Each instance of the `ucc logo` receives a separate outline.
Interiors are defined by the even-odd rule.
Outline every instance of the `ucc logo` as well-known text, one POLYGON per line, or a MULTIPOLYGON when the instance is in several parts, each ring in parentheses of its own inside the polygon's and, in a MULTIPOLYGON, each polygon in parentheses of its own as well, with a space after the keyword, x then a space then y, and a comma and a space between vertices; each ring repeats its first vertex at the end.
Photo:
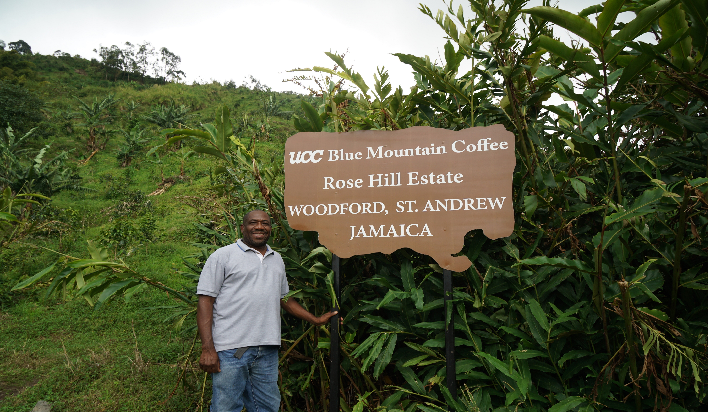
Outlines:
POLYGON ((322 160, 323 157, 315 158, 316 155, 322 156, 324 154, 324 150, 316 150, 312 151, 306 151, 290 152, 290 164, 309 163, 317 163, 322 160))

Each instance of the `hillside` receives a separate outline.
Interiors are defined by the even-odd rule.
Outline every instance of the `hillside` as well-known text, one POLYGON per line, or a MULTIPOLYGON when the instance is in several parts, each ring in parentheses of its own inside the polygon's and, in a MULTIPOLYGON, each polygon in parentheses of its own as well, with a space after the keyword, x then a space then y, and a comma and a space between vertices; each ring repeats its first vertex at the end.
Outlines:
MULTIPOLYGON (((274 222, 269 245, 283 256, 291 292, 308 311, 319 314, 339 306, 344 325, 317 326, 283 315, 279 383, 285 411, 402 412, 681 411, 705 411, 708 351, 705 292, 708 288, 708 150, 708 8, 689 0, 607 1, 575 13, 549 6, 530 7, 525 0, 469 0, 469 10, 418 8, 441 28, 445 43, 438 57, 393 54, 412 70, 416 85, 406 92, 390 84, 387 71, 380 67, 370 83, 338 54, 327 53, 336 70, 315 66, 319 98, 301 102, 302 113, 290 121, 299 132, 391 131, 421 126, 447 129, 445 133, 485 132, 487 126, 502 127, 514 136, 515 160, 509 197, 501 207, 514 214, 513 232, 505 238, 489 239, 481 229, 467 232, 458 255, 473 264, 462 272, 445 272, 431 257, 408 248, 336 259, 313 232, 292 229, 284 202, 282 140, 292 132, 287 113, 297 107, 298 96, 273 94, 256 82, 243 86, 212 84, 186 86, 164 81, 179 76, 178 66, 148 72, 111 60, 115 49, 108 49, 100 66, 72 67, 66 55, 66 70, 45 70, 26 44, 12 43, 14 52, 0 54, 3 102, 1 115, 12 114, 18 134, 4 133, 3 143, 0 279, 0 412, 29 409, 38 398, 52 400, 63 410, 205 410, 211 381, 195 365, 194 290, 201 263, 212 250, 238 238, 238 217, 255 206, 267 209, 274 222), (341 357, 339 386, 330 383, 330 334, 338 333, 341 357), (582 41, 565 44, 553 34, 560 29, 574 33, 582 41), (340 292, 332 264, 339 263, 340 292), (23 136, 35 124, 37 135, 23 136)), ((469 163, 449 166, 468 176, 471 164, 485 165, 480 142, 469 163)), ((486 189, 481 184, 464 194, 482 200, 486 189)), ((444 215, 484 220, 486 215, 465 209, 466 216, 444 215)), ((492 174, 484 170, 473 177, 481 182, 492 174)))
MULTIPOLYGON (((45 145, 49 146, 42 160, 48 180, 24 178, 21 183, 52 198, 21 212, 38 224, 31 233, 11 235, 4 229, 0 264, 0 412, 29 410, 41 398, 55 403, 55 410, 165 410, 159 403, 165 401, 180 377, 180 363, 192 344, 194 320, 189 316, 178 330, 163 307, 175 304, 170 297, 151 289, 138 292, 128 301, 114 299, 95 311, 87 301, 68 296, 45 298, 46 283, 18 292, 11 287, 64 256, 88 257, 88 242, 107 249, 112 260, 121 261, 144 276, 178 290, 190 284, 180 272, 186 269, 182 258, 200 252, 192 243, 210 243, 208 230, 224 225, 223 211, 229 208, 213 189, 213 162, 189 150, 189 143, 146 158, 147 149, 164 142, 163 127, 198 128, 200 124, 212 122, 218 108, 229 107, 236 136, 247 145, 255 144, 258 159, 281 166, 284 140, 295 132, 290 116, 300 108, 300 95, 273 92, 256 80, 240 86, 219 83, 184 85, 151 78, 106 80, 99 63, 72 56, 14 55, 0 50, 3 91, 0 102, 10 107, 12 98, 30 100, 17 114, 23 122, 13 125, 17 139, 36 126, 36 131, 14 150, 19 174, 31 167, 31 161, 45 145), (47 160, 60 156, 53 165, 47 160)), ((187 375, 191 386, 182 386, 167 404, 167 410, 185 410, 188 403, 200 399, 201 375, 187 375)))

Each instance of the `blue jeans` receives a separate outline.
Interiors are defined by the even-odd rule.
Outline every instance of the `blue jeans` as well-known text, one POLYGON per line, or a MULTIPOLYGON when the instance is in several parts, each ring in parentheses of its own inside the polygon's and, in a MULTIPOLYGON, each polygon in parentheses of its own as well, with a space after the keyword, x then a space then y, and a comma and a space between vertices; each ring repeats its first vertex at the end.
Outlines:
POLYGON ((234 357, 235 349, 227 350, 218 352, 221 372, 212 374, 213 393, 210 412, 240 412, 244 406, 248 412, 278 412, 280 408, 280 395, 278 385, 278 346, 259 346, 257 347, 249 347, 240 359, 234 357))

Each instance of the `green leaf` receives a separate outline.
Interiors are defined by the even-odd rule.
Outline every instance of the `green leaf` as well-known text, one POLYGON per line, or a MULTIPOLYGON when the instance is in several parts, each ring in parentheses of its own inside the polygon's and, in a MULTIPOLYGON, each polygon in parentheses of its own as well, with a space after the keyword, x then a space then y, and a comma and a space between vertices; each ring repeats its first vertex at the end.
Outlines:
POLYGON ((103 261, 92 259, 79 259, 81 260, 76 260, 68 264, 67 267, 72 268, 83 268, 91 266, 114 267, 121 267, 125 268, 126 266, 121 263, 112 262, 108 261, 103 261))
POLYGON ((548 337, 548 333, 546 333, 532 312, 530 306, 526 305, 524 309, 524 313, 526 320, 526 322, 532 335, 536 341, 541 347, 545 347, 547 343, 548 337))
POLYGON ((19 220, 13 214, 6 212, 0 212, 0 219, 5 220, 17 222, 19 220))
POLYGON ((385 348, 377 358, 374 368, 373 375, 375 379, 379 379, 378 378, 385 368, 390 362, 394 351, 397 339, 397 334, 394 333, 389 335, 388 341, 385 348))
POLYGON ((626 0, 608 0, 604 3, 604 7, 601 14, 597 17, 597 28, 602 36, 604 37, 609 34, 610 34, 613 27, 618 14, 619 14, 626 0))
POLYGON ((428 395, 423 384, 415 373, 411 368, 407 367, 398 367, 399 370, 406 381, 415 392, 421 395, 428 395))
POLYGON ((664 312, 660 310, 656 309, 651 309, 644 307, 639 307, 637 309, 661 320, 667 322, 669 321, 669 316, 664 312))
POLYGON ((323 255, 329 263, 330 262, 332 261, 332 254, 330 250, 323 246, 321 246, 314 249, 313 249, 302 261, 303 266, 305 264, 315 257, 319 255, 323 255))
POLYGON ((529 301, 529 306, 533 315, 536 319, 541 327, 546 331, 548 331, 550 327, 546 313, 543 310, 540 305, 534 298, 529 301))
POLYGON ((449 73, 456 73, 462 60, 464 57, 464 55, 455 51, 454 47, 449 41, 444 45, 446 64, 445 71, 449 73))
POLYGON ((587 41, 592 45, 599 48, 602 42, 602 35, 590 22, 577 15, 561 9, 545 6, 539 6, 529 9, 521 10, 524 12, 549 21, 571 32, 576 34, 587 41))
POLYGON ((582 262, 575 260, 560 258, 550 258, 543 256, 539 256, 541 257, 536 257, 522 260, 513 266, 524 265, 541 265, 559 267, 575 269, 575 270, 583 272, 592 272, 593 270, 582 262))
MULTIPOLYGON (((625 65, 623 61, 622 64, 626 66, 618 82, 615 90, 623 90, 624 85, 631 80, 632 80, 647 68, 655 58, 654 54, 645 53, 638 56, 619 56, 622 57, 629 57, 629 62, 625 65)), ((618 63, 621 61, 618 57, 618 63)))
POLYGON ((411 295, 408 292, 389 290, 381 301, 377 306, 376 308, 377 310, 386 305, 395 299, 399 299, 399 300, 409 296, 411 295))
POLYGON ((612 62, 623 49, 625 42, 634 41, 638 36, 642 34, 665 13, 677 4, 680 0, 660 0, 652 5, 647 7, 640 11, 632 21, 628 23, 611 38, 617 42, 608 44, 604 54, 606 63, 612 62))
POLYGON ((636 115, 641 112, 646 106, 646 104, 636 104, 638 105, 633 105, 626 109, 622 110, 620 114, 615 123, 616 127, 622 126, 635 118, 639 117, 641 116, 636 115))
POLYGON ((409 360, 402 365, 405 367, 413 366, 417 365, 424 360, 429 358, 429 355, 420 355, 409 360))
POLYGON ((361 320, 372 325, 386 330, 395 331, 401 331, 407 329, 398 323, 384 319, 378 316, 368 315, 368 314, 361 317, 361 320))
POLYGON ((135 279, 128 279, 118 282, 112 283, 104 289, 99 297, 96 305, 96 309, 99 309, 102 304, 108 299, 116 293, 124 289, 126 289, 138 284, 140 282, 135 279))
POLYGON ((504 331, 521 339, 529 340, 529 336, 517 329, 504 326, 498 328, 504 331))
POLYGON ((693 47, 705 58, 708 53, 708 48, 706 47, 708 44, 708 3, 703 1, 687 0, 681 0, 682 6, 685 12, 689 15, 691 22, 690 33, 693 47))
POLYGON ((652 264, 658 259, 650 259, 645 262, 636 270, 635 277, 636 280, 639 281, 643 278, 650 265, 652 264))
POLYGON ((647 286, 640 282, 639 282, 634 285, 638 288, 650 298, 654 301, 658 303, 662 303, 661 302, 647 287, 647 286))
POLYGON ((569 178, 571 185, 576 192, 579 196, 582 201, 586 201, 587 199, 587 192, 585 183, 583 183, 580 179, 574 178, 569 178))
POLYGON ((491 355, 483 352, 477 352, 477 356, 481 357, 488 361, 490 365, 510 378, 514 379, 518 378, 517 374, 513 371, 509 369, 508 365, 491 355))
POLYGON ((380 333, 376 333, 371 335, 354 350, 351 354, 351 356, 356 358, 358 357, 376 342, 380 336, 380 333))
POLYGON ((696 290, 708 290, 708 284, 705 284, 699 283, 695 281, 692 281, 680 286, 696 290))
POLYGON ((66 267, 61 271, 59 275, 55 276, 53 281, 47 289, 45 296, 46 297, 50 296, 53 291, 61 284, 65 281, 74 273, 74 269, 70 267, 66 267))
POLYGON ((400 272, 405 292, 410 292, 414 287, 415 289, 414 273, 413 269, 412 264, 409 260, 405 260, 401 266, 400 272))
POLYGON ((321 262, 316 262, 310 267, 309 272, 323 274, 327 274, 333 271, 332 270, 332 269, 321 262))
MULTIPOLYGON (((662 36, 669 37, 681 33, 685 33, 689 28, 685 13, 679 4, 668 10, 664 15, 659 18, 659 25, 661 28, 662 36)), ((673 45, 670 50, 672 58, 672 63, 679 68, 685 70, 690 70, 687 59, 691 54, 691 38, 686 37, 673 45)))
POLYGON ((474 369, 483 366, 479 361, 471 359, 463 359, 457 361, 455 365, 456 372, 459 374, 467 372, 474 369))
POLYGON ((569 360, 576 359, 593 355, 593 353, 583 350, 571 350, 563 355, 559 361, 558 360, 558 365, 562 367, 563 367, 564 363, 568 361, 569 360))
POLYGON ((585 401, 585 398, 575 396, 571 396, 556 404, 549 408, 547 412, 565 412, 571 410, 585 401))
POLYGON ((536 357, 547 357, 549 356, 545 353, 540 351, 534 350, 517 350, 512 352, 509 354, 513 356, 517 359, 528 359, 536 357))
POLYGON ((301 106, 307 118, 309 125, 310 131, 317 132, 321 132, 323 127, 323 123, 316 109, 310 104, 306 100, 302 100, 301 106))
POLYGON ((555 135, 551 136, 552 143, 554 147, 555 153, 556 158, 561 162, 568 162, 568 159, 566 155, 565 150, 566 143, 562 139, 555 135))
POLYGON ((582 10, 578 15, 582 17, 586 17, 590 15, 591 14, 597 14, 602 12, 603 10, 603 6, 602 4, 598 4, 596 5, 590 6, 582 10))
POLYGON ((381 350, 388 337, 388 333, 379 333, 379 339, 374 344, 368 354, 364 360, 361 364, 361 370, 367 370, 371 365, 379 356, 381 350))
POLYGON ((212 140, 211 134, 202 130, 192 129, 163 129, 160 134, 167 135, 174 135, 169 139, 162 146, 171 144, 188 137, 194 137, 199 138, 205 140, 212 140))
POLYGON ((411 298, 414 302, 415 306, 417 310, 422 311, 424 304, 424 293, 423 289, 413 288, 411 291, 411 298))
POLYGON ((221 159, 225 159, 225 158, 222 152, 213 147, 207 146, 197 146, 192 148, 195 152, 200 153, 207 154, 221 159))
POLYGON ((48 273, 53 270, 58 261, 45 268, 33 276, 19 283, 12 288, 11 291, 19 290, 24 288, 38 281, 48 273))
POLYGON ((404 341, 405 345, 419 352, 424 353, 431 356, 438 357, 439 355, 434 351, 433 350, 418 344, 412 342, 404 341))
POLYGON ((96 260, 107 261, 109 256, 107 248, 102 248, 96 245, 94 241, 88 240, 87 243, 87 247, 90 255, 92 259, 96 260))
POLYGON ((218 111, 214 122, 215 126, 214 143, 221 153, 227 152, 231 141, 229 138, 233 133, 230 117, 230 112, 227 106, 225 105, 218 111))
POLYGON ((364 81, 362 77, 359 73, 353 72, 344 64, 343 58, 333 53, 325 52, 325 53, 329 58, 336 62, 338 66, 342 68, 349 77, 349 80, 353 83, 362 91, 364 95, 367 95, 369 88, 364 81))
POLYGON ((443 321, 436 321, 432 322, 422 322, 414 324, 413 327, 428 329, 439 330, 444 330, 445 328, 445 322, 443 321))
POLYGON ((528 218, 532 218, 531 217, 537 208, 538 204, 538 196, 536 195, 531 195, 529 196, 524 196, 524 202, 525 212, 528 218))
POLYGON ((605 230, 604 237, 602 232, 597 233, 593 238, 593 246, 597 248, 600 244, 601 238, 603 241, 602 249, 603 251, 610 247, 610 246, 626 232, 626 229, 622 228, 610 230, 605 230))
POLYGON ((622 220, 630 219, 630 218, 644 215, 653 212, 653 208, 651 206, 659 201, 663 196, 664 190, 660 188, 647 190, 642 193, 642 194, 634 203, 631 207, 626 210, 612 214, 606 217, 605 222, 606 225, 622 220))

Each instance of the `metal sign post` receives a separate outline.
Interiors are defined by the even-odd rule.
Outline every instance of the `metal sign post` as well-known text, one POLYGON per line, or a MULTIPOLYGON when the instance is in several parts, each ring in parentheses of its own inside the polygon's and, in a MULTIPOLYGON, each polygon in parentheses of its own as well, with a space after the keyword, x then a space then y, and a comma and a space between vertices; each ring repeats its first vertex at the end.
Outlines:
POLYGON ((454 308, 450 307, 453 293, 451 270, 443 269, 444 293, 444 301, 445 317, 450 311, 450 316, 449 323, 446 322, 445 340, 446 354, 446 382, 447 388, 452 395, 454 399, 457 399, 456 373, 455 356, 454 318, 454 308))
MULTIPOLYGON (((339 396, 339 383, 340 351, 339 328, 339 323, 340 315, 338 314, 331 317, 330 332, 330 397, 329 412, 339 412, 340 407, 339 396)), ((339 302, 341 297, 340 288, 340 258, 333 254, 332 259, 332 269, 334 273, 334 282, 333 286, 336 297, 336 305, 332 310, 339 311, 339 302)))

